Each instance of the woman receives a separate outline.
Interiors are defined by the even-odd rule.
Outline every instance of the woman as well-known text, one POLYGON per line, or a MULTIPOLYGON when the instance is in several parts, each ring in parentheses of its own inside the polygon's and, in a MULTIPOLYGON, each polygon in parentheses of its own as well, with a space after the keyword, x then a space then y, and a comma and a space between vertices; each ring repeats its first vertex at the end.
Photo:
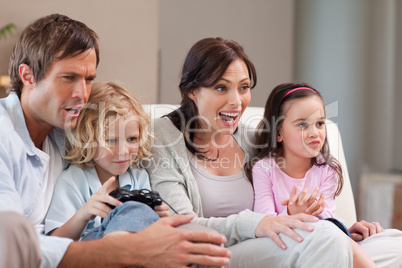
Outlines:
MULTIPOLYGON (((254 66, 237 43, 216 38, 208 38, 200 41, 193 46, 187 56, 183 68, 180 86, 182 97, 181 107, 164 118, 155 121, 154 128, 157 143, 153 147, 154 157, 148 167, 151 177, 151 184, 180 215, 190 213, 198 216, 192 221, 214 228, 227 237, 226 245, 232 252, 231 267, 289 266, 318 267, 344 267, 351 266, 351 249, 347 237, 331 224, 325 221, 310 223, 317 220, 306 215, 283 216, 274 218, 251 212, 253 198, 251 185, 243 182, 247 179, 242 169, 245 162, 250 156, 252 144, 248 136, 247 130, 239 121, 242 113, 250 101, 250 89, 256 85, 256 75, 254 66), (286 247, 292 250, 281 250, 286 247)), ((361 221, 352 225, 349 230, 354 240, 362 246, 378 267, 402 267, 402 255, 400 251, 402 244, 402 232, 395 229, 384 230, 379 224, 361 221)))
POLYGON ((303 214, 279 217, 272 217, 252 212, 253 204, 253 189, 243 170, 244 164, 250 156, 251 144, 247 134, 247 130, 239 121, 251 98, 250 89, 255 86, 257 79, 254 66, 238 43, 218 38, 206 38, 196 43, 190 50, 184 63, 180 85, 182 98, 181 107, 163 118, 155 120, 153 129, 156 142, 153 147, 153 159, 145 164, 150 175, 152 188, 160 193, 163 198, 180 214, 197 214, 193 222, 213 228, 227 237, 226 245, 232 252, 231 267, 260 267, 265 265, 293 267, 301 265, 307 267, 327 265, 332 262, 334 266, 345 267, 351 266, 352 262, 351 248, 346 236, 331 223, 322 221, 318 223, 315 217, 303 214))

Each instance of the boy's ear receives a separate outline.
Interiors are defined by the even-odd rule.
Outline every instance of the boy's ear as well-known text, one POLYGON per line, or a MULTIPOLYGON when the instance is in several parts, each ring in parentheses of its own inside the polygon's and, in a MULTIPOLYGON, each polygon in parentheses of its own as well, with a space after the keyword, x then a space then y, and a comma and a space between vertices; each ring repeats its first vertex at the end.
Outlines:
POLYGON ((32 70, 27 64, 21 64, 19 67, 19 74, 22 81, 25 86, 32 88, 34 85, 35 84, 34 77, 32 70))

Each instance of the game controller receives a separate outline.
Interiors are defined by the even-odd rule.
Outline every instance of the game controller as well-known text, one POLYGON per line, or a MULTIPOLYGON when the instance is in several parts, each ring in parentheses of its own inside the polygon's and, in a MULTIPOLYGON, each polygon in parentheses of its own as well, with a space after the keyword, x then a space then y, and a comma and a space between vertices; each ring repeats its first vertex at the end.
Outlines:
MULTIPOLYGON (((128 190, 125 188, 121 187, 117 187, 117 188, 108 194, 121 202, 132 201, 137 201, 146 204, 152 208, 153 209, 155 208, 154 207, 162 204, 162 200, 158 192, 156 191, 151 191, 146 189, 138 190, 128 190)), ((116 207, 109 204, 108 204, 111 208, 112 208, 116 207)))

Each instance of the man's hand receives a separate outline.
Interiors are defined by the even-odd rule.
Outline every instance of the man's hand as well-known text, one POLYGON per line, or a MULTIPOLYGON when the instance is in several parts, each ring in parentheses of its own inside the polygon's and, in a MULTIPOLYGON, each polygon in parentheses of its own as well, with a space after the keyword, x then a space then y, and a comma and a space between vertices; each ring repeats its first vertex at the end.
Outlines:
POLYGON ((227 242, 225 237, 216 232, 212 232, 189 230, 174 227, 190 222, 194 216, 192 215, 176 215, 171 217, 164 217, 137 234, 133 234, 133 239, 132 243, 136 245, 133 250, 132 254, 137 255, 138 260, 141 260, 141 266, 154 268, 165 267, 185 267, 190 264, 195 264, 209 266, 224 266, 228 264, 231 254, 229 250, 219 245, 227 242))
POLYGON ((357 222, 350 227, 349 230, 351 234, 354 241, 361 241, 372 235, 383 232, 384 230, 381 225, 377 222, 374 222, 370 223, 363 220, 364 221, 357 222))
POLYGON ((176 226, 188 223, 193 219, 194 215, 176 215, 171 217, 165 217, 160 219, 142 231, 137 233, 132 233, 125 235, 105 237, 101 239, 89 241, 71 243, 60 264, 59 267, 100 267, 104 266, 113 267, 122 267, 137 266, 150 268, 171 267, 187 268, 189 264, 195 264, 207 266, 224 266, 228 265, 231 254, 229 250, 221 246, 226 241, 225 237, 216 232, 187 230, 183 228, 176 228, 176 226))
POLYGON ((282 233, 296 241, 301 242, 303 238, 293 231, 293 229, 299 229, 311 232, 314 228, 310 225, 304 222, 315 222, 319 219, 311 215, 301 214, 297 214, 292 216, 277 216, 275 217, 267 216, 261 220, 256 229, 255 234, 256 237, 270 237, 277 245, 283 249, 286 249, 286 246, 279 236, 279 233, 282 233))

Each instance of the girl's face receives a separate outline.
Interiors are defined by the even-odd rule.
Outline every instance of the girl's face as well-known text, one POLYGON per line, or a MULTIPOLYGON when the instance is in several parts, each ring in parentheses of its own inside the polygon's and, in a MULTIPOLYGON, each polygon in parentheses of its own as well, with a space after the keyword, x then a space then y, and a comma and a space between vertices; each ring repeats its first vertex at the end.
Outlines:
POLYGON ((241 60, 236 60, 230 64, 222 77, 217 84, 211 87, 201 87, 189 94, 189 97, 194 101, 198 108, 201 124, 204 129, 213 132, 217 131, 221 132, 232 133, 236 128, 242 114, 248 105, 251 99, 250 88, 250 82, 248 70, 246 64, 241 60))
POLYGON ((138 118, 133 115, 131 116, 119 117, 115 121, 111 122, 105 132, 105 142, 109 148, 106 148, 99 144, 93 161, 100 180, 106 180, 112 176, 116 176, 122 174, 127 171, 132 162, 132 160, 136 158, 138 151, 138 147, 140 134, 138 118))
POLYGON ((303 98, 291 100, 284 104, 283 106, 285 118, 278 130, 277 142, 282 142, 283 151, 285 159, 289 157, 300 159, 310 159, 317 156, 323 146, 326 137, 325 116, 325 112, 323 102, 319 96, 315 95, 303 98))

